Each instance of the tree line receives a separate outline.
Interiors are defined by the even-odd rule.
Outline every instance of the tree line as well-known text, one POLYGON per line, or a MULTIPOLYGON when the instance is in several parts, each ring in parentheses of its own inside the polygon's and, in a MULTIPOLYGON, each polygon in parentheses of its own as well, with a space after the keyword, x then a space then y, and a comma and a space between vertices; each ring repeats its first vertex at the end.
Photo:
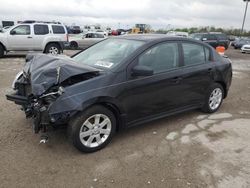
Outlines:
MULTIPOLYGON (((227 28, 218 28, 211 26, 208 26, 204 27, 199 27, 181 28, 171 29, 172 32, 173 31, 188 32, 189 34, 196 33, 214 32, 220 32, 224 33, 228 35, 240 36, 249 37, 250 35, 250 31, 244 30, 242 34, 241 33, 241 29, 233 28, 225 29, 227 28)), ((164 29, 160 29, 155 31, 158 33, 161 33, 166 34, 169 30, 164 29)))

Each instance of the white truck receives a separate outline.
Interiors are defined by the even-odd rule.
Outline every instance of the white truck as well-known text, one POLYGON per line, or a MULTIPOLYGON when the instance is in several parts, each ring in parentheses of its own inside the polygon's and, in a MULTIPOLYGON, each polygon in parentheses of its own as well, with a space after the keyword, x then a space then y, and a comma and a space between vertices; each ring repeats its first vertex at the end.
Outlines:
POLYGON ((49 53, 54 55, 59 54, 62 52, 65 46, 69 45, 68 40, 68 36, 66 27, 62 24, 58 22, 45 22, 29 21, 25 21, 21 23, 11 27, 0 34, 0 57, 2 57, 6 54, 11 51, 41 51, 44 53, 49 53))

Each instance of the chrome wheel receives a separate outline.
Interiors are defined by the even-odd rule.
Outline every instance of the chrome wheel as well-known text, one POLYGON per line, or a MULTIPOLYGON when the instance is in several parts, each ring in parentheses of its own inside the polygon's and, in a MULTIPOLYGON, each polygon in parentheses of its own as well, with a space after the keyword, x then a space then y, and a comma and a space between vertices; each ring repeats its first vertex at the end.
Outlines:
POLYGON ((212 92, 209 98, 209 106, 211 110, 215 110, 220 106, 222 99, 223 96, 222 91, 220 88, 215 88, 212 92))
POLYGON ((59 54, 59 49, 57 47, 51 46, 49 49, 49 53, 53 55, 55 55, 59 54))
POLYGON ((100 146, 103 143, 107 140, 111 132, 111 121, 108 116, 107 116, 103 114, 95 114, 87 119, 82 125, 80 129, 79 135, 81 143, 85 146, 91 148, 100 146))

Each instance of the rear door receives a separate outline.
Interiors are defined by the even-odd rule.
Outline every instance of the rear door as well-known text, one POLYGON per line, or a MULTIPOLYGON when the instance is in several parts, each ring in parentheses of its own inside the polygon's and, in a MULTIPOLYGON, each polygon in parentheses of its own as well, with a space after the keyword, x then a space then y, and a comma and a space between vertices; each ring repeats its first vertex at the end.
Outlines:
POLYGON ((34 44, 33 42, 34 46, 34 50, 43 50, 43 43, 46 36, 49 35, 49 29, 48 25, 44 24, 36 24, 32 27, 34 27, 34 33, 33 38, 34 44))
POLYGON ((19 25, 9 31, 9 34, 7 38, 9 46, 8 50, 32 50, 33 46, 32 32, 31 29, 30 25, 19 25))
POLYGON ((210 85, 213 81, 213 72, 215 71, 215 67, 214 63, 210 61, 211 51, 209 48, 201 44, 188 42, 184 42, 182 43, 183 55, 182 68, 181 68, 183 73, 182 76, 183 80, 182 81, 183 86, 186 90, 185 95, 181 96, 186 99, 187 105, 195 105, 203 103, 206 95, 206 93, 210 85))

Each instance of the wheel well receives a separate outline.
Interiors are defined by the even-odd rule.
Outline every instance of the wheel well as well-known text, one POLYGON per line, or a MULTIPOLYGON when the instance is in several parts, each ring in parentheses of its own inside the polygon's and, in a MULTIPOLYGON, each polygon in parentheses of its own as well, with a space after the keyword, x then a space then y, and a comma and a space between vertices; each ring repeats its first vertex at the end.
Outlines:
POLYGON ((46 51, 47 46, 51 44, 55 44, 59 46, 60 50, 62 50, 61 46, 59 42, 48 42, 45 47, 43 52, 47 52, 46 51))
POLYGON ((75 41, 71 41, 70 44, 73 43, 77 44, 77 45, 79 44, 75 41))
POLYGON ((3 47, 4 51, 7 51, 5 46, 0 42, 0 45, 3 47))
POLYGON ((216 83, 220 84, 223 88, 224 92, 224 98, 228 97, 227 96, 227 92, 226 85, 224 82, 220 81, 216 81, 216 83))
POLYGON ((121 117, 121 113, 119 109, 116 105, 110 103, 104 102, 98 104, 101 105, 105 107, 111 111, 115 115, 118 127, 117 125, 116 128, 116 132, 118 132, 121 128, 123 124, 122 118, 121 117))

